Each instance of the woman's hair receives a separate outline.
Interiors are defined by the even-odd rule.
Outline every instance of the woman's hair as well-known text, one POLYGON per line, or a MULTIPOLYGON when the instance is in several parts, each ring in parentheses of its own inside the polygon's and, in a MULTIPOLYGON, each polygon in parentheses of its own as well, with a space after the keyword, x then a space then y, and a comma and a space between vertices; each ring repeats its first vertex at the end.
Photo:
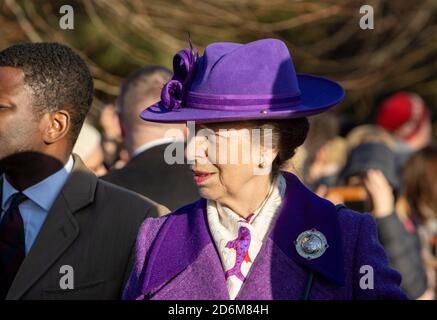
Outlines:
POLYGON ((266 129, 272 129, 273 141, 272 140, 273 146, 278 152, 277 156, 272 164, 271 176, 275 177, 278 173, 285 165, 295 154, 297 148, 303 144, 308 134, 309 128, 309 122, 307 118, 303 117, 304 118, 259 120, 247 121, 249 129, 260 128, 262 133, 266 129))
POLYGON ((403 167, 403 179, 406 195, 411 202, 415 210, 420 218, 425 221, 431 218, 437 218, 437 145, 428 146, 412 155, 406 162, 403 167))

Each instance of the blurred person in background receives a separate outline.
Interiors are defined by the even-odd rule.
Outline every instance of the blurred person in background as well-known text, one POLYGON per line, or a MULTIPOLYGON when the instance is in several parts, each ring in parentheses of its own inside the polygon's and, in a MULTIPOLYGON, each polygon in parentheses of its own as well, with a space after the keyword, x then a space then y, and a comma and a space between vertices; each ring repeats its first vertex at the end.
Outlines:
POLYGON ((396 148, 398 147, 396 139, 386 130, 376 125, 370 124, 364 124, 358 126, 354 128, 348 133, 346 137, 347 149, 347 153, 359 145, 363 143, 372 142, 377 142, 382 143, 388 147, 392 152, 396 152, 396 148))
POLYGON ((104 158, 104 164, 107 169, 123 167, 129 159, 127 152, 123 146, 123 140, 121 127, 119 118, 115 104, 107 103, 101 109, 99 119, 99 123, 102 130, 102 146, 104 158))
POLYGON ((307 185, 313 190, 319 190, 318 194, 329 187, 336 186, 339 173, 343 167, 346 159, 346 144, 344 139, 338 135, 339 131, 337 119, 333 113, 327 113, 310 118, 310 128, 308 137, 303 146, 306 154, 303 169, 303 174, 307 185))
POLYGON ((418 299, 427 292, 427 278, 421 254, 421 247, 417 232, 412 226, 410 220, 402 222, 396 210, 396 203, 401 187, 397 167, 395 154, 383 143, 373 142, 364 142, 351 150, 341 174, 341 180, 344 185, 351 187, 359 187, 363 189, 363 197, 357 202, 344 202, 350 207, 363 212, 370 212, 375 217, 377 225, 379 238, 387 253, 391 265, 402 274, 402 281, 401 286, 411 299, 418 299))
POLYGON ((84 162, 86 166, 98 176, 104 175, 107 171, 104 165, 104 154, 103 149, 101 143, 101 135, 97 129, 91 125, 89 123, 85 122, 80 132, 77 140, 72 152, 78 154, 84 162))
POLYGON ((124 81, 117 103, 124 143, 131 159, 123 168, 109 171, 107 175, 101 177, 105 180, 139 193, 160 203, 173 210, 188 202, 193 201, 198 197, 197 189, 193 179, 191 171, 187 164, 168 164, 164 156, 165 150, 170 144, 177 149, 176 143, 180 145, 179 150, 184 150, 184 140, 176 142, 177 138, 168 136, 168 129, 178 129, 182 134, 185 130, 185 124, 168 124, 149 122, 145 122, 138 117, 145 105, 151 105, 160 99, 161 90, 163 86, 171 77, 171 71, 161 66, 148 66, 135 71, 124 81), (169 188, 173 192, 168 192, 169 188))
MULTIPOLYGON (((386 130, 375 125, 364 124, 354 128, 347 134, 346 138, 336 137, 326 144, 326 148, 340 164, 336 164, 341 166, 340 171, 342 170, 345 164, 347 156, 351 150, 363 143, 370 142, 379 142, 385 144, 391 150, 396 150, 396 141, 391 134, 386 131, 386 130)), ((325 184, 315 185, 316 194, 329 200, 334 203, 339 204, 343 203, 349 195, 353 197, 355 196, 353 190, 349 188, 344 189, 341 183, 341 172, 337 172, 337 175, 326 181, 325 178, 325 184)), ((324 141, 326 140, 325 136, 329 137, 329 129, 327 134, 320 134, 313 136, 318 139, 312 144, 318 145, 317 141, 324 141)), ((326 125, 331 121, 321 121, 320 125, 325 128, 330 126, 326 125)))
MULTIPOLYGON (((344 153, 343 157, 347 157, 354 148, 364 143, 382 143, 391 150, 389 151, 395 152, 397 147, 396 139, 386 130, 376 125, 364 124, 356 127, 349 131, 344 141, 344 153)), ((338 177, 336 183, 340 185, 327 187, 322 185, 316 191, 319 195, 337 204, 342 203, 349 197, 358 197, 361 192, 349 187, 344 188, 341 184, 341 177, 338 177)), ((393 176, 400 176, 400 170, 398 166, 398 160, 396 160, 396 166, 395 166, 397 173, 393 173, 393 176)))
POLYGON ((423 254, 427 268, 429 292, 429 298, 436 298, 437 242, 437 146, 435 144, 426 147, 412 155, 406 162, 403 168, 403 179, 405 194, 411 209, 411 213, 418 227, 423 249, 423 254))
POLYGON ((430 111, 421 97, 414 93, 406 92, 398 92, 387 98, 380 105, 377 114, 377 124, 392 134, 396 139, 398 144, 397 151, 400 165, 414 152, 421 149, 430 144, 432 137, 432 131, 430 111))

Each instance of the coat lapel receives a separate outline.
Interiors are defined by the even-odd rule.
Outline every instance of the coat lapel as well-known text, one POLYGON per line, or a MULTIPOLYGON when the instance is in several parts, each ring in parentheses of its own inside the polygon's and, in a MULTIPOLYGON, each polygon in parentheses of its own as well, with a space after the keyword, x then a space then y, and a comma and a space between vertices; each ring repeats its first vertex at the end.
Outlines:
POLYGON ((282 251, 271 239, 267 237, 248 274, 235 300, 299 300, 305 287, 306 274, 305 269, 288 257, 282 251))
POLYGON ((184 291, 188 292, 196 287, 196 295, 202 296, 205 292, 204 298, 212 292, 215 299, 229 299, 223 270, 219 256, 213 243, 206 220, 206 201, 202 199, 177 211, 167 219, 154 243, 148 259, 147 267, 145 271, 142 292, 146 295, 151 295, 165 285, 178 282, 178 276, 191 281, 184 281, 185 288, 178 286, 180 296, 172 296, 173 300, 184 296, 184 291), (212 282, 205 285, 208 276, 212 282))
POLYGON ((287 185, 285 195, 277 220, 269 235, 270 239, 282 250, 285 255, 300 265, 321 275, 340 286, 344 285, 345 281, 341 232, 336 209, 332 203, 324 199, 319 197, 304 186, 294 174, 283 172, 287 185), (312 229, 316 229, 325 236, 329 246, 322 256, 311 260, 301 257, 296 250, 294 242, 302 232, 312 229))
POLYGON ((263 299, 296 300, 301 299, 306 283, 309 269, 324 279, 317 277, 313 284, 310 297, 314 299, 331 299, 345 283, 341 234, 335 206, 328 201, 320 198, 305 187, 294 174, 283 172, 287 185, 283 201, 275 223, 252 266, 246 279, 236 299, 263 299), (316 229, 325 235, 329 246, 321 257, 311 260, 307 260, 299 255, 294 244, 300 233, 311 229, 316 229))
POLYGON ((42 227, 30 251, 23 262, 8 293, 7 299, 18 299, 22 297, 28 289, 32 287, 44 274, 60 256, 64 253, 77 237, 79 233, 79 226, 74 216, 74 213, 93 201, 97 180, 96 176, 87 169, 79 157, 74 155, 74 166, 69 178, 52 206, 42 227))

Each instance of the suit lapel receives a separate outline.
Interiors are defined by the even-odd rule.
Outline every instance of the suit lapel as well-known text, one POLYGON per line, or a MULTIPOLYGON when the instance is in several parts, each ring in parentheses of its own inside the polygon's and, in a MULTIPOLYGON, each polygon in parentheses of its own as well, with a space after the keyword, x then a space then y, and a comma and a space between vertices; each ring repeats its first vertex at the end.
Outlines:
POLYGON ((79 232, 79 226, 74 216, 74 213, 93 201, 95 188, 97 183, 97 179, 94 174, 88 170, 78 156, 74 155, 74 167, 66 183, 52 206, 42 227, 30 251, 23 262, 8 293, 7 299, 18 299, 22 297, 28 289, 32 287, 44 274, 61 255, 65 252, 78 236, 79 232))

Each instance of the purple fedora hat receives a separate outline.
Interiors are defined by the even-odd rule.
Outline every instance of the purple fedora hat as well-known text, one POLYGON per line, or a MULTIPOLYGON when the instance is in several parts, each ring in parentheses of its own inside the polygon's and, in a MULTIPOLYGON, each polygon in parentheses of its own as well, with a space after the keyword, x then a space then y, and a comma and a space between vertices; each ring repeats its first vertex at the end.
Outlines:
POLYGON ((275 39, 263 39, 246 44, 228 43, 214 43, 206 47, 204 55, 200 57, 193 52, 192 48, 179 51, 175 56, 173 62, 174 76, 162 89, 160 101, 141 112, 141 119, 157 122, 183 122, 187 121, 208 122, 218 122, 262 119, 299 118, 321 113, 341 101, 344 96, 344 90, 338 83, 322 77, 308 74, 296 74, 292 59, 287 47, 282 41, 275 39))

